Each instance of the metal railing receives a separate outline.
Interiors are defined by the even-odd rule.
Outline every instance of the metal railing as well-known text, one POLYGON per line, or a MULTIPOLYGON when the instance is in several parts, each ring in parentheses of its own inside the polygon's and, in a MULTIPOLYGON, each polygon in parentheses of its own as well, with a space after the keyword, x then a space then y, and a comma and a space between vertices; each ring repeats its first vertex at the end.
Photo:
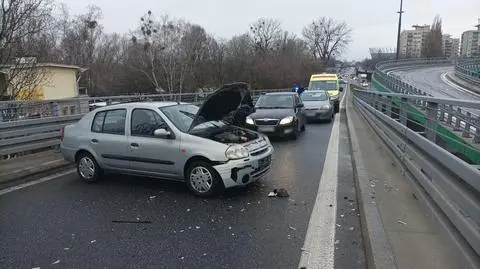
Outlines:
MULTIPOLYGON (((446 128, 443 132, 452 139, 446 141, 445 148, 451 148, 450 151, 457 151, 464 156, 471 162, 476 164, 480 164, 480 153, 473 149, 478 148, 479 144, 478 135, 478 128, 475 128, 480 120, 480 109, 457 106, 453 102, 440 104, 439 109, 444 112, 438 117, 445 120, 442 125, 446 128)), ((414 67, 426 65, 438 66, 449 65, 453 64, 452 60, 445 58, 433 58, 431 59, 424 59, 406 60, 385 62, 377 64, 376 69, 372 80, 372 84, 379 92, 389 92, 427 97, 433 97, 432 95, 401 80, 401 78, 391 74, 389 71, 410 66, 414 67)), ((427 112, 426 102, 420 101, 412 106, 416 111, 418 120, 425 120, 427 112)), ((456 99, 444 99, 451 101, 456 99)))
MULTIPOLYGON (((77 98, 53 100, 41 101, 12 101, 0 102, 0 111, 4 114, 0 118, 3 122, 0 121, 0 159, 11 158, 14 156, 33 153, 39 151, 58 147, 60 143, 60 129, 66 125, 76 122, 85 114, 99 106, 103 106, 117 103, 139 101, 174 101, 201 104, 208 96, 208 94, 201 94, 189 93, 187 94, 136 95, 132 96, 114 96, 94 98, 77 98)), ((287 89, 272 89, 268 90, 258 90, 252 91, 254 102, 262 92, 284 91, 287 89)))
POLYGON ((472 84, 476 86, 480 86, 480 58, 461 58, 456 61, 455 68, 455 75, 466 82, 472 84))
MULTIPOLYGON (((480 255, 480 194, 480 170, 474 166, 466 162, 460 157, 445 149, 445 140, 456 139, 448 135, 443 131, 444 126, 448 120, 449 114, 441 106, 452 106, 468 109, 480 110, 480 102, 437 98, 406 94, 401 94, 359 90, 353 90, 354 104, 357 109, 366 119, 402 163, 409 173, 426 193, 448 222, 455 227, 449 234, 460 234, 460 244, 465 247, 461 250, 478 262, 480 255), (420 105, 426 108, 426 119, 422 120, 416 108, 420 105)), ((479 130, 480 126, 477 121, 473 127, 479 130)), ((464 127, 465 132, 471 133, 471 129, 464 127)), ((458 122, 452 118, 451 122, 458 122)), ((478 139, 478 131, 475 135, 478 139)))

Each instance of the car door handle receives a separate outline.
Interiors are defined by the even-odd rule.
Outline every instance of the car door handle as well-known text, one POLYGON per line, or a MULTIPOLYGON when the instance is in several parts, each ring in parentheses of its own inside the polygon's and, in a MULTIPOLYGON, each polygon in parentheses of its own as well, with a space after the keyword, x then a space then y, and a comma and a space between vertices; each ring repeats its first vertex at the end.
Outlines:
POLYGON ((96 139, 91 139, 91 142, 93 143, 97 143, 100 142, 96 139))
POLYGON ((130 143, 131 147, 136 147, 134 148, 139 147, 139 144, 137 143, 131 143, 131 145, 130 143))

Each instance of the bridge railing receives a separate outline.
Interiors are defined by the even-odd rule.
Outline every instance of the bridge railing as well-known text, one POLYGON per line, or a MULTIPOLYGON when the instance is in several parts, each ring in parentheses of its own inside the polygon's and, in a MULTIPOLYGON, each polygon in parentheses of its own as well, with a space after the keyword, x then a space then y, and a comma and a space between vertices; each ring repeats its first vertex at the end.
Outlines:
MULTIPOLYGON (((445 149, 446 140, 455 139, 446 135, 443 129, 449 117, 455 122, 453 115, 447 113, 442 107, 455 106, 466 110, 470 109, 475 110, 480 109, 480 102, 437 98, 420 95, 404 94, 359 90, 353 90, 354 104, 358 111, 363 115, 400 161, 408 173, 421 187, 421 194, 425 192, 435 208, 440 208, 438 218, 446 220, 450 235, 457 236, 458 232, 460 237, 453 239, 463 245, 462 251, 469 252, 467 256, 479 258, 480 254, 480 192, 480 170, 452 153, 445 149), (425 107, 426 118, 418 114, 418 107, 425 107), (455 228, 451 229, 452 224, 455 228)), ((480 125, 477 121, 472 127, 480 130, 480 125)), ((470 135, 472 129, 464 128, 470 135)))
POLYGON ((468 83, 478 86, 480 86, 480 57, 478 58, 466 58, 462 59, 462 58, 458 59, 455 64, 455 75, 468 83))
MULTIPOLYGON (((200 104, 207 98, 209 93, 204 94, 194 93, 187 93, 185 94, 130 95, 120 96, 113 96, 90 98, 76 98, 41 101, 12 101, 0 102, 0 145, 0 160, 3 158, 9 158, 13 155, 23 155, 58 147, 60 143, 60 129, 66 125, 76 122, 85 114, 99 106, 103 106, 117 103, 139 101, 174 101, 200 104)), ((254 102, 262 92, 284 91, 287 89, 270 89, 266 90, 256 90, 252 91, 254 102)))

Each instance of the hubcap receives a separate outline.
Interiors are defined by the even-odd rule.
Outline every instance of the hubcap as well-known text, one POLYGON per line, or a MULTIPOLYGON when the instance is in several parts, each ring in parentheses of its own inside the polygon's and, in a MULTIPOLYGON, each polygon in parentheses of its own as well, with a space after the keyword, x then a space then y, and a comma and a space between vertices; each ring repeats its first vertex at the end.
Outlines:
POLYGON ((79 168, 79 172, 82 177, 86 179, 90 179, 94 176, 95 172, 95 166, 93 162, 89 157, 85 156, 80 159, 78 167, 79 168))
POLYGON ((190 184, 197 192, 202 193, 208 192, 211 188, 213 183, 213 177, 209 170, 208 169, 204 167, 198 166, 193 169, 190 174, 190 184))

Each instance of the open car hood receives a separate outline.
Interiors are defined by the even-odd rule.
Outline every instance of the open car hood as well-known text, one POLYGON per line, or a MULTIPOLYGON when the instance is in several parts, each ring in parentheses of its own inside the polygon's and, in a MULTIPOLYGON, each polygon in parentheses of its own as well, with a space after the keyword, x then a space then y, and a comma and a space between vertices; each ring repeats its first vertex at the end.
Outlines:
POLYGON ((208 97, 202 105, 198 111, 188 130, 189 132, 196 126, 204 122, 221 120, 232 112, 237 110, 241 103, 243 99, 247 96, 251 98, 250 92, 248 88, 248 84, 241 82, 229 84, 224 85, 210 95, 208 97))

